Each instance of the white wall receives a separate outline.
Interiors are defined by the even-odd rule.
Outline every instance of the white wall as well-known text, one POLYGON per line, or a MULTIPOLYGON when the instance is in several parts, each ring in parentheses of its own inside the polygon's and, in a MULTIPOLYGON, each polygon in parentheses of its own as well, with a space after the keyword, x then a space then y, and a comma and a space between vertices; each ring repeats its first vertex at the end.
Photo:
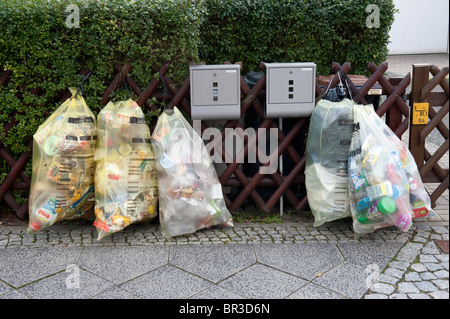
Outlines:
POLYGON ((413 54, 436 53, 448 53, 449 46, 448 42, 449 34, 449 0, 394 0, 394 4, 400 12, 395 15, 395 19, 390 32, 390 43, 388 46, 389 54, 413 54))

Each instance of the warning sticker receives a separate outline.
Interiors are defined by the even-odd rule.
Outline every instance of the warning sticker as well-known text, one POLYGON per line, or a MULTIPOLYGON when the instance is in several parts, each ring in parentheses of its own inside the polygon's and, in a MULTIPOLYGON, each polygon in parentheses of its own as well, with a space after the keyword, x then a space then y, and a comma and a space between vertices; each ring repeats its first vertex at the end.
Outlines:
POLYGON ((415 103, 413 104, 412 117, 412 124, 417 125, 427 124, 429 119, 428 115, 429 109, 429 103, 415 103))

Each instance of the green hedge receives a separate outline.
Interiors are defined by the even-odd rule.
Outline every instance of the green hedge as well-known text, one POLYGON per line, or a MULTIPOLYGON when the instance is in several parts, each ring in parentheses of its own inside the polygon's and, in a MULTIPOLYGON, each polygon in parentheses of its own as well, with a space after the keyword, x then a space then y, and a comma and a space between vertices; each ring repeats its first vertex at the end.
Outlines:
POLYGON ((200 58, 210 63, 234 62, 243 61, 244 73, 250 70, 259 71, 259 61, 274 62, 291 62, 312 61, 317 64, 319 74, 329 75, 332 62, 344 63, 348 61, 352 63, 352 74, 367 74, 367 65, 371 60, 378 64, 385 61, 387 54, 388 34, 394 19, 395 8, 392 0, 342 0, 338 1, 320 0, 315 1, 305 0, 204 0, 208 14, 201 26, 200 32, 201 40, 199 50, 200 58), (366 12, 366 7, 370 4, 378 5, 380 12, 380 28, 370 28, 366 27, 366 18, 371 14, 366 12))
MULTIPOLYGON (((12 78, 6 87, 0 89, 0 122, 1 126, 10 121, 10 115, 17 111, 16 117, 20 123, 16 125, 2 142, 17 155, 23 152, 28 146, 22 142, 32 135, 44 119, 43 115, 45 110, 52 110, 59 105, 54 99, 59 92, 71 86, 79 86, 81 82, 80 72, 88 67, 93 70, 91 77, 83 84, 84 95, 90 108, 96 113, 101 107, 99 100, 117 73, 113 68, 114 63, 131 63, 133 77, 141 87, 145 87, 155 75, 152 66, 172 61, 169 77, 182 82, 189 71, 188 62, 198 60, 198 30, 202 11, 195 0, 160 1, 102 0, 1 0, 0 5, 0 74, 2 68, 13 71, 12 78), (68 28, 65 21, 74 22, 71 18, 72 11, 65 12, 69 4, 78 5, 80 14, 80 28, 68 28), (36 96, 28 93, 32 88, 40 87, 44 89, 43 94, 36 96)), ((127 95, 123 89, 121 95, 127 95)))
MULTIPOLYGON (((318 73, 326 75, 333 61, 343 63, 349 60, 352 64, 352 73, 364 73, 370 60, 380 64, 387 56, 388 34, 395 10, 392 0, 354 0, 340 1, 278 0, 55 0, 0 0, 0 74, 4 70, 13 70, 12 76, 6 87, 0 87, 0 126, 9 123, 13 114, 19 122, 9 132, 6 138, 0 130, 0 141, 17 157, 29 147, 27 142, 45 119, 45 115, 53 111, 60 103, 55 97, 70 86, 79 86, 81 82, 80 72, 88 67, 94 71, 84 86, 84 95, 90 108, 96 113, 101 109, 100 100, 104 92, 115 76, 114 63, 130 63, 133 67, 132 76, 141 87, 145 87, 156 74, 152 70, 154 65, 170 62, 171 66, 169 76, 180 84, 188 74, 188 61, 204 61, 208 63, 243 62, 244 67, 243 74, 250 70, 259 71, 259 61, 274 62, 314 61, 318 66, 318 73), (380 9, 381 27, 373 30, 365 26, 368 14, 365 9, 368 4, 376 4, 380 9), (80 28, 68 28, 66 22, 72 12, 65 12, 69 4, 78 5, 80 12, 80 28), (28 92, 37 87, 44 89, 39 95, 33 95, 28 92)), ((9 166, 0 160, 0 184, 9 170, 9 166)), ((125 97, 126 92, 122 90, 112 98, 120 99, 125 97)), ((30 175, 31 165, 27 165, 27 174, 30 175)), ((147 111, 147 118, 154 115, 147 111)))

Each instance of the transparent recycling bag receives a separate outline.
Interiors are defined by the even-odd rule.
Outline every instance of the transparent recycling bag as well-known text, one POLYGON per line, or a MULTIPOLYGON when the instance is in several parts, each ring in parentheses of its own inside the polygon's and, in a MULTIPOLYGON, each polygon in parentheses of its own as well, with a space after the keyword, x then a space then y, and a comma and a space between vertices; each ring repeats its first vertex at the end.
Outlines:
POLYGON ((315 219, 314 226, 319 226, 324 223, 350 216, 350 209, 347 182, 348 156, 353 129, 353 108, 355 104, 351 99, 345 99, 333 102, 322 98, 317 104, 312 113, 306 146, 305 181, 309 206, 315 219))
POLYGON ((398 138, 374 111, 372 105, 358 105, 354 110, 355 128, 350 149, 349 160, 349 188, 351 209, 353 220, 353 228, 356 233, 368 233, 380 228, 394 225, 400 230, 405 232, 410 229, 414 215, 414 210, 426 213, 421 214, 426 215, 431 208, 430 198, 424 187, 412 155, 398 138))
POLYGON ((95 153, 95 211, 96 219, 94 223, 97 229, 99 241, 105 236, 121 230, 133 223, 151 221, 157 214, 157 180, 154 157, 150 139, 150 132, 142 110, 135 101, 128 100, 117 102, 110 102, 102 109, 97 118, 98 130, 98 143, 95 153))
POLYGON ((221 186, 209 154, 201 138, 188 123, 176 106, 173 110, 165 110, 159 117, 152 136, 152 143, 155 154, 160 204, 159 213, 161 232, 167 238, 195 232, 200 229, 208 228, 214 225, 233 226, 232 217, 225 205, 221 186))
POLYGON ((56 221, 86 217, 91 213, 94 205, 94 154, 97 138, 95 117, 86 104, 79 89, 69 88, 72 96, 63 103, 37 130, 33 137, 32 179, 30 190, 29 226, 27 230, 28 233, 35 233, 54 224, 56 221))

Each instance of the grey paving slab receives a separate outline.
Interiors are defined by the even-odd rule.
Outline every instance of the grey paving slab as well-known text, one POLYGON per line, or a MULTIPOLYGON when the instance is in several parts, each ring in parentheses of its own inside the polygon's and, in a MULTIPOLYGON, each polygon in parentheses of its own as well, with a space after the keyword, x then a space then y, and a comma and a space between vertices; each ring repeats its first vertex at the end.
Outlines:
POLYGON ((399 251, 405 243, 393 242, 386 242, 378 241, 380 242, 366 243, 367 242, 361 243, 362 242, 354 243, 338 243, 337 245, 345 258, 350 262, 354 264, 359 265, 364 268, 372 264, 376 264, 381 270, 385 267, 399 251))
POLYGON ((117 284, 120 284, 137 277, 161 266, 167 264, 168 260, 168 247, 154 246, 113 246, 111 247, 91 247, 83 252, 80 258, 79 266, 117 284))
POLYGON ((11 291, 5 294, 1 295, 0 294, 0 299, 30 299, 29 297, 22 293, 14 289, 14 290, 11 291))
POLYGON ((286 297, 308 283, 308 282, 297 277, 267 266, 260 264, 255 264, 227 279, 219 283, 219 286, 236 293, 246 298, 259 299, 281 299, 286 297))
POLYGON ((183 299, 188 298, 213 285, 212 283, 199 277, 170 265, 166 265, 147 273, 128 282, 121 285, 120 287, 125 290, 133 293, 140 297, 147 299, 183 299))
POLYGON ((12 290, 13 290, 13 288, 5 283, 1 281, 0 282, 0 296, 9 292, 12 290))
POLYGON ((301 288, 297 291, 286 298, 288 299, 347 299, 346 297, 331 290, 315 284, 314 283, 310 283, 305 286, 301 288))
POLYGON ((21 247, 12 249, 3 249, 0 255, 0 279, 9 284, 17 288, 21 286, 47 276, 66 269, 70 265, 76 264, 78 262, 82 249, 81 247, 54 247, 28 248, 21 247))
POLYGON ((233 274, 255 263, 256 258, 253 246, 249 245, 194 245, 188 246, 170 246, 169 260, 170 264, 174 265, 192 273, 216 283, 233 274))
POLYGON ((123 289, 118 286, 115 286, 102 292, 93 297, 92 299, 143 299, 123 289))
POLYGON ((109 288, 113 287, 113 283, 82 269, 78 268, 76 273, 72 267, 66 271, 61 272, 20 288, 19 291, 34 299, 84 299, 89 298, 109 288))
POLYGON ((314 280, 314 283, 329 289, 353 299, 360 299, 368 289, 366 281, 368 275, 363 267, 348 262, 344 262, 314 280))
POLYGON ((218 286, 213 286, 213 287, 206 289, 195 295, 189 298, 192 299, 243 299, 243 297, 237 294, 218 286))
POLYGON ((256 245, 255 248, 258 262, 265 264, 301 277, 310 280, 314 279, 318 273, 322 273, 334 267, 338 264, 344 261, 344 258, 338 249, 335 243, 300 243, 298 244, 270 245, 256 245))

